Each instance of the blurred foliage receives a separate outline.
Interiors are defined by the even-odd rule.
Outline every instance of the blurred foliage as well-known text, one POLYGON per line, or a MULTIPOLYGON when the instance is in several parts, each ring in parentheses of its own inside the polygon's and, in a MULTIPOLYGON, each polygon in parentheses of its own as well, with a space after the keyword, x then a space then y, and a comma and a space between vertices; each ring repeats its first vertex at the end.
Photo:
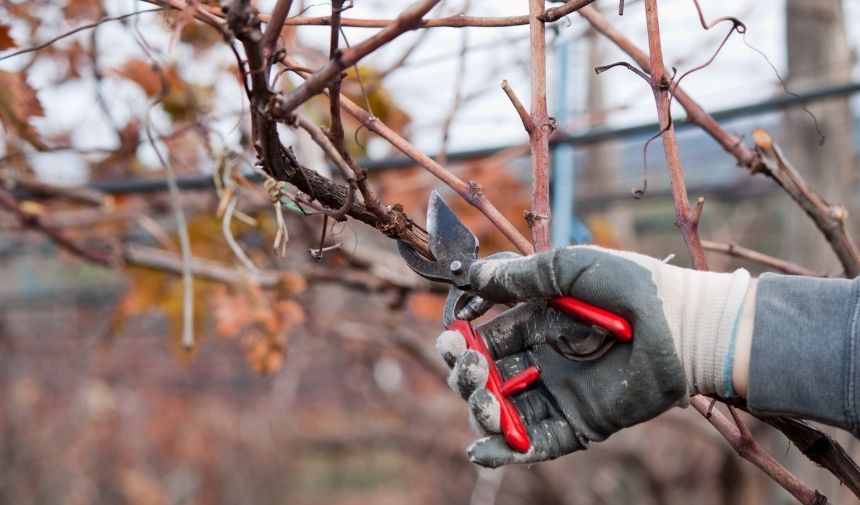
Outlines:
POLYGON ((10 33, 11 27, 4 24, 0 24, 0 50, 4 50, 17 47, 17 45, 12 37, 10 33))
MULTIPOLYGON (((380 79, 378 70, 371 66, 365 64, 352 67, 346 71, 342 87, 342 93, 361 107, 365 107, 377 118, 398 134, 406 136, 405 132, 411 121, 411 117, 397 103, 394 96, 386 88, 380 79)), ((347 138, 349 147, 352 153, 357 156, 367 156, 367 131, 361 128, 359 123, 347 114, 342 114, 345 125, 349 130, 356 130, 356 135, 347 138)))
POLYGON ((162 106, 174 121, 196 121, 198 113, 206 101, 209 88, 189 84, 181 79, 175 65, 163 70, 139 58, 133 58, 126 61, 120 68, 113 70, 114 74, 134 82, 139 85, 149 98, 158 97, 162 99, 162 106))
POLYGON ((34 90, 27 82, 26 73, 22 72, 10 72, 0 70, 0 120, 7 132, 24 140, 38 150, 44 150, 48 147, 41 139, 39 135, 29 122, 34 117, 44 116, 44 110, 34 90))

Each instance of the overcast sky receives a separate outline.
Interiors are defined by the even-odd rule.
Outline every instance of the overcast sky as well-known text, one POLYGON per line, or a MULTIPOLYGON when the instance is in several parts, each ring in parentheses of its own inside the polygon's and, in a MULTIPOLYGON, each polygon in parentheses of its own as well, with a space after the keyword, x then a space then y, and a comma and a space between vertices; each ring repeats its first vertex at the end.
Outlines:
MULTIPOLYGON (((468 45, 476 47, 469 54, 465 96, 486 89, 479 98, 468 102, 459 111, 452 132, 451 149, 459 149, 524 141, 526 136, 499 84, 506 78, 525 103, 529 99, 528 69, 523 63, 528 61, 528 28, 476 28, 468 31, 468 45)), ((394 75, 390 85, 415 119, 415 141, 423 148, 434 152, 439 146, 438 132, 433 129, 448 112, 453 95, 454 75, 457 69, 461 34, 458 29, 438 29, 409 61, 431 61, 435 63, 414 66, 394 75)), ((734 35, 713 65, 685 79, 684 86, 706 109, 716 110, 766 99, 782 93, 778 80, 765 60, 734 35)), ((702 31, 692 0, 660 0, 663 45, 666 61, 679 66, 679 73, 704 61, 710 56, 727 30, 728 22, 718 25, 709 31, 702 31)), ((747 24, 747 42, 765 53, 781 73, 786 69, 784 7, 782 1, 723 0, 704 2, 706 19, 734 14, 747 24)), ((584 19, 573 15, 555 25, 559 30, 548 57, 548 80, 552 113, 559 114, 555 106, 558 90, 558 49, 565 40, 572 46, 569 91, 572 95, 571 127, 578 129, 588 126, 584 117, 586 80, 591 78, 592 70, 587 63, 583 35, 586 25, 584 19)), ((599 79, 604 86, 608 109, 621 109, 610 117, 610 122, 617 125, 655 121, 654 105, 645 83, 628 71, 618 68, 602 74, 599 79)), ((629 2, 622 18, 613 12, 618 2, 603 0, 597 3, 607 9, 605 15, 619 29, 642 48, 647 47, 643 2, 629 2)), ((524 14, 525 2, 476 1, 471 1, 470 14, 511 15, 524 14)), ((848 27, 860 27, 860 2, 846 1, 848 27)), ((601 47, 605 54, 603 64, 630 59, 606 41, 601 47)), ((374 57, 381 61, 392 61, 411 35, 398 42, 374 57)), ((355 15, 375 15, 372 1, 356 8, 355 15)), ((860 41, 859 28, 850 32, 855 47, 860 41)), ((357 38, 360 32, 355 29, 348 33, 357 38)), ((460 10, 453 6, 448 13, 460 10)))

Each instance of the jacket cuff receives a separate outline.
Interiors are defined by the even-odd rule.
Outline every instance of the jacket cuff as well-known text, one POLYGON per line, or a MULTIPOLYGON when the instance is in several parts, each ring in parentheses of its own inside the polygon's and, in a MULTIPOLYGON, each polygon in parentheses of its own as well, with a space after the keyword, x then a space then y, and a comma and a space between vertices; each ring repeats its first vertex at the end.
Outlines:
POLYGON ((841 426, 858 435, 857 407, 860 403, 860 393, 857 389, 860 358, 858 347, 858 280, 830 279, 765 274, 759 279, 754 322, 747 403, 752 412, 765 415, 782 415, 812 419, 841 426))

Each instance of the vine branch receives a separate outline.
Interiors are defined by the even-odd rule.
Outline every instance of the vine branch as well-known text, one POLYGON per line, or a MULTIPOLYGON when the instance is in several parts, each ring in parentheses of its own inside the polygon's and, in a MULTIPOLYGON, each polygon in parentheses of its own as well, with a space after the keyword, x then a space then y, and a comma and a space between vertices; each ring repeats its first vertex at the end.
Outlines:
MULTIPOLYGON (((459 195, 480 211, 524 254, 531 254, 534 250, 531 244, 504 216, 484 195, 482 187, 472 181, 467 183, 456 176, 414 146, 378 119, 346 97, 341 95, 340 100, 342 109, 359 121, 370 131, 380 136, 420 166, 428 171, 454 190, 459 195)), ((309 72, 302 70, 299 64, 288 57, 283 61, 288 67, 296 68, 297 75, 304 76, 309 75, 309 72)))
POLYGON ((532 164, 532 190, 531 207, 525 218, 531 231, 535 251, 545 251, 551 248, 550 231, 551 212, 549 202, 549 137, 555 128, 555 120, 548 116, 546 96, 546 48, 545 23, 541 17, 544 7, 544 0, 529 0, 531 102, 530 121, 524 122, 529 136, 532 164))
POLYGON ((804 267, 788 261, 784 260, 741 246, 735 243, 724 243, 702 240, 702 245, 705 250, 719 252, 727 255, 746 259, 787 274, 817 277, 827 277, 826 272, 820 272, 808 269, 804 267))
MULTIPOLYGON (((666 74, 661 46, 657 0, 645 0, 645 9, 649 48, 651 84, 660 123, 665 125, 661 135, 673 197, 676 218, 675 223, 679 228, 694 266, 697 270, 708 270, 708 265, 697 229, 704 199, 699 198, 696 210, 691 210, 687 194, 675 136, 669 110, 671 81, 666 74)), ((819 492, 808 487, 771 456, 762 449, 733 407, 728 406, 734 425, 720 413, 712 409, 712 402, 697 394, 690 401, 694 408, 713 425, 739 455, 756 466, 805 505, 821 505, 828 502, 819 492)))
MULTIPOLYGON (((343 76, 334 79, 328 89, 330 118, 331 124, 327 134, 336 150, 354 175, 350 184, 351 191, 357 190, 361 193, 363 201, 380 219, 384 219, 385 212, 381 205, 380 200, 371 189, 368 182, 366 170, 359 166, 351 154, 345 140, 344 131, 341 115, 340 92, 343 76)), ((340 15, 343 9, 343 0, 333 0, 332 5, 332 24, 330 38, 330 58, 335 59, 339 51, 339 37, 341 29, 340 20, 340 15)), ((359 70, 355 68, 356 78, 359 70)))
MULTIPOLYGON (((260 18, 247 0, 233 3, 227 13, 228 26, 244 47, 248 63, 251 85, 251 107, 255 145, 264 168, 269 175, 278 180, 290 182, 303 192, 314 197, 324 206, 331 209, 342 209, 349 198, 350 189, 334 183, 327 178, 301 165, 290 150, 282 147, 277 129, 277 125, 265 112, 266 105, 275 95, 268 87, 269 66, 264 62, 261 45, 260 18)), ((348 209, 347 214, 378 229, 387 236, 402 240, 421 253, 429 254, 426 232, 415 225, 399 205, 387 209, 383 219, 361 202, 354 202, 348 209)), ((287 61, 287 66, 298 66, 287 61)))
POLYGON ((712 401, 702 396, 698 395, 691 398, 691 405, 727 440, 730 445, 738 454, 752 463, 790 493, 800 502, 807 505, 824 505, 828 503, 827 498, 804 484, 800 480, 777 461, 763 450, 738 414, 735 408, 729 406, 732 422, 720 412, 712 408, 712 401))
POLYGON ((660 124, 664 125, 661 135, 675 210, 675 225, 681 230, 682 236, 694 266, 700 270, 707 270, 707 264, 698 231, 700 209, 696 211, 691 210, 686 190, 674 128, 671 119, 669 107, 670 97, 669 91, 671 79, 667 75, 663 60, 656 0, 646 0, 645 7, 650 59, 650 82, 658 113, 660 124))
POLYGON ((278 0, 274 8, 267 24, 265 33, 263 35, 262 46, 264 58, 269 61, 277 46, 278 39, 285 24, 288 14, 294 0, 278 0))
POLYGON ((40 214, 30 212, 21 207, 17 200, 5 190, 0 187, 0 205, 15 214, 23 227, 34 229, 44 234, 60 247, 74 254, 94 263, 109 267, 120 263, 116 255, 87 247, 77 243, 58 230, 43 223, 40 214))
POLYGON ((303 84, 287 94, 280 94, 270 103, 271 115, 278 117, 283 117, 289 114, 297 107, 326 88, 342 72, 359 61, 363 57, 389 42, 405 32, 419 28, 420 19, 441 0, 425 0, 419 4, 405 11, 386 27, 360 44, 337 52, 326 64, 307 78, 303 84))
POLYGON ((844 268, 846 277, 852 278, 860 275, 860 250, 846 230, 845 224, 848 214, 844 207, 828 203, 813 189, 808 184, 785 157, 779 147, 766 130, 758 128, 754 130, 752 136, 757 156, 754 163, 750 165, 749 170, 754 173, 764 173, 776 182, 809 216, 825 237, 844 268))
MULTIPOLYGON (((722 148, 736 159, 738 163, 753 174, 760 173, 768 176, 775 180, 789 195, 813 220, 830 244, 845 270, 846 277, 855 277, 860 275, 860 250, 845 229, 845 216, 837 213, 835 218, 825 209, 836 208, 811 191, 796 172, 789 177, 785 168, 790 166, 782 156, 769 156, 751 148, 744 143, 742 138, 727 131, 691 97, 680 87, 673 87, 671 95, 685 110, 687 114, 686 121, 698 126, 712 137, 722 148)), ((646 72, 651 72, 651 63, 648 56, 614 27, 594 8, 587 6, 578 11, 596 30, 605 36, 635 61, 646 72)), ((766 151, 779 149, 775 142, 765 142, 766 151)))
MULTIPOLYGON (((426 28, 445 27, 462 28, 466 27, 489 28, 520 26, 529 24, 530 15, 508 16, 503 17, 473 16, 461 14, 433 19, 423 19, 419 20, 416 28, 426 28)), ((541 21, 548 23, 555 22, 591 3, 596 0, 570 0, 561 5, 547 9, 540 14, 541 21)), ((309 17, 304 15, 285 18, 283 26, 332 26, 332 20, 331 16, 309 17)), ((341 26, 360 28, 384 28, 392 24, 396 20, 388 19, 369 19, 341 18, 341 26)), ((220 9, 214 7, 202 6, 211 14, 217 16, 221 15, 220 9)), ((260 19, 264 22, 268 22, 274 15, 274 10, 272 15, 261 14, 260 19)), ((161 3, 157 0, 144 0, 153 3, 161 3)))
POLYGON ((501 85, 503 90, 508 97, 514 107, 520 118, 526 131, 529 132, 534 129, 534 124, 528 111, 510 86, 507 80, 504 80, 501 85))

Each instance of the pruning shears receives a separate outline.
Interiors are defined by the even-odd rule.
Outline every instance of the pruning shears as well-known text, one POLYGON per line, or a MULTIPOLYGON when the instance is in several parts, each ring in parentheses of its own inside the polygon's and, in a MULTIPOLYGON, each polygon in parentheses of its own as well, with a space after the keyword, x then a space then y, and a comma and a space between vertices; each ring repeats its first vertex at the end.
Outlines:
MULTIPOLYGON (((399 253, 413 271, 428 279, 451 284, 443 315, 443 323, 447 329, 460 332, 466 341, 468 348, 477 351, 485 357, 489 367, 486 389, 498 399, 501 410, 500 422, 503 435, 509 446, 520 452, 527 452, 531 444, 524 425, 509 397, 524 390, 540 377, 540 371, 534 364, 504 381, 483 338, 470 322, 489 309, 492 304, 469 292, 469 268, 477 258, 479 244, 476 236, 470 232, 437 192, 432 191, 427 212, 427 224, 429 247, 433 260, 424 258, 402 241, 398 242, 399 253)), ((548 343, 557 351, 570 359, 584 361, 596 359, 604 353, 617 341, 629 342, 633 335, 631 325, 621 316, 574 298, 565 296, 548 299, 546 303, 591 325, 592 330, 589 335, 574 342, 562 336, 548 343)))

